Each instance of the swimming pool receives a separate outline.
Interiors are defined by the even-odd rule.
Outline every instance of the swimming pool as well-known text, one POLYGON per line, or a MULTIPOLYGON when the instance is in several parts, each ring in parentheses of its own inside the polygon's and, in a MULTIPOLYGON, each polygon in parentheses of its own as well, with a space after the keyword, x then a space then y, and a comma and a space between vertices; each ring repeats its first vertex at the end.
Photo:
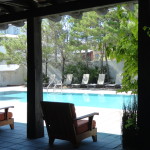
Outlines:
MULTIPOLYGON (((128 102, 133 99, 133 96, 131 95, 124 95, 116 94, 118 95, 112 94, 89 94, 71 93, 51 93, 43 92, 43 100, 46 101, 66 102, 73 103, 77 106, 95 107, 104 108, 122 109, 123 103, 126 102, 124 103, 128 102)), ((5 92, 0 92, 0 101, 17 100, 21 102, 27 102, 27 92, 17 91, 9 91, 5 92)))

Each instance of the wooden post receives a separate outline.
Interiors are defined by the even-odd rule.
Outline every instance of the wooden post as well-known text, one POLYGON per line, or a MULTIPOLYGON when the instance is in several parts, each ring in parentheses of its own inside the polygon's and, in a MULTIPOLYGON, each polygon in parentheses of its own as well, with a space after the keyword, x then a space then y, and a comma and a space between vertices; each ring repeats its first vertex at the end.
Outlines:
POLYGON ((150 83, 150 66, 149 68, 150 62, 150 51, 149 53, 150 47, 150 38, 147 34, 147 31, 144 31, 143 28, 144 26, 149 27, 150 27, 150 0, 139 0, 139 40, 138 47, 139 45, 138 58, 139 64, 138 81, 139 83, 138 88, 139 86, 138 95, 138 116, 139 134, 139 149, 143 150, 147 150, 150 149, 149 139, 150 131, 150 116, 149 118, 150 112, 150 97, 149 93, 150 91, 149 87, 150 83))
POLYGON ((40 102, 41 101, 43 100, 43 96, 42 78, 42 59, 41 40, 41 19, 37 17, 38 18, 29 17, 27 20, 27 69, 28 67, 27 74, 27 138, 39 138, 44 136, 44 128, 43 121, 41 113, 41 109, 40 102))

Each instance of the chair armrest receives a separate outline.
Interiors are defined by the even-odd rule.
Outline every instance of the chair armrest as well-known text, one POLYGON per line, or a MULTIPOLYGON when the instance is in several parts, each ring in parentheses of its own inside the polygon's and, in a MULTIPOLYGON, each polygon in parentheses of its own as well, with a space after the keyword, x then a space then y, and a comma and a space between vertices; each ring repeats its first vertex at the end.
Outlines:
POLYGON ((5 120, 8 119, 8 109, 10 108, 14 108, 14 106, 6 106, 8 107, 4 107, 0 108, 0 110, 4 109, 5 111, 5 117, 4 115, 5 120))
POLYGON ((86 118, 88 118, 89 122, 88 121, 88 126, 89 130, 92 130, 92 123, 94 115, 99 115, 99 113, 95 112, 93 113, 92 113, 79 117, 78 117, 73 120, 77 120, 75 121, 80 120, 86 118))
POLYGON ((94 117, 94 115, 99 115, 99 113, 95 112, 93 113, 92 113, 82 116, 76 118, 73 120, 79 120, 89 117, 87 118, 94 117))
POLYGON ((5 109, 14 108, 14 106, 9 106, 5 107, 0 107, 0 110, 5 109))

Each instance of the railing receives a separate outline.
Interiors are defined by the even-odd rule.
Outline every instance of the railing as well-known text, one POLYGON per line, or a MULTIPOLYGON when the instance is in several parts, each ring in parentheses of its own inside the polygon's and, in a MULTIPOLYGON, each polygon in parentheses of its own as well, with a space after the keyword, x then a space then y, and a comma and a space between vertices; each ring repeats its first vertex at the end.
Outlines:
POLYGON ((48 94, 48 90, 50 86, 54 84, 53 91, 54 93, 57 86, 59 86, 61 87, 61 93, 62 91, 62 81, 56 81, 54 80, 50 82, 47 87, 47 92, 48 94))

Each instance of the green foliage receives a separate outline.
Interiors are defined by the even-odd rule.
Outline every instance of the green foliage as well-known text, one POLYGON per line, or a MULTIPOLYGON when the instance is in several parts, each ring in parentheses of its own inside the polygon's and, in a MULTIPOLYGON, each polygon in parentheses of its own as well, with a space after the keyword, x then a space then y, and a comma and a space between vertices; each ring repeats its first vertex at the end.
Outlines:
POLYGON ((93 68, 89 68, 89 75, 90 73, 89 83, 97 83, 98 76, 100 72, 100 69, 97 67, 91 67, 93 68))
POLYGON ((6 60, 5 55, 4 53, 0 52, 0 61, 6 60))
POLYGON ((109 52, 109 56, 113 59, 116 59, 118 63, 119 62, 123 61, 124 62, 124 66, 122 76, 123 76, 122 87, 121 92, 126 91, 124 92, 132 91, 132 93, 138 93, 137 89, 138 89, 137 79, 136 78, 138 75, 138 23, 137 14, 138 16, 137 9, 137 5, 135 5, 135 11, 132 12, 125 9, 123 4, 115 8, 111 10, 111 13, 106 16, 107 20, 105 23, 105 26, 109 34, 106 39, 110 41, 107 46, 110 48, 108 54, 109 52))
POLYGON ((127 128, 125 129, 132 127, 130 126, 136 127, 137 125, 136 121, 137 117, 137 115, 135 114, 133 114, 131 119, 130 117, 126 122, 125 128, 127 128))
POLYGON ((27 50, 26 46, 27 48, 26 41, 26 35, 22 34, 24 35, 18 35, 18 37, 16 38, 3 38, 3 39, 0 44, 4 46, 6 50, 6 54, 5 55, 4 60, 6 60, 8 64, 22 64, 26 65, 26 52, 27 54, 26 48, 27 50))
POLYGON ((150 27, 145 26, 144 25, 143 30, 146 31, 147 34, 150 38, 150 27))
POLYGON ((71 73, 73 74, 74 78, 73 79, 73 83, 81 83, 83 74, 86 73, 88 73, 88 69, 84 63, 83 62, 79 62, 75 64, 70 64, 67 66, 65 68, 64 74, 71 73))

